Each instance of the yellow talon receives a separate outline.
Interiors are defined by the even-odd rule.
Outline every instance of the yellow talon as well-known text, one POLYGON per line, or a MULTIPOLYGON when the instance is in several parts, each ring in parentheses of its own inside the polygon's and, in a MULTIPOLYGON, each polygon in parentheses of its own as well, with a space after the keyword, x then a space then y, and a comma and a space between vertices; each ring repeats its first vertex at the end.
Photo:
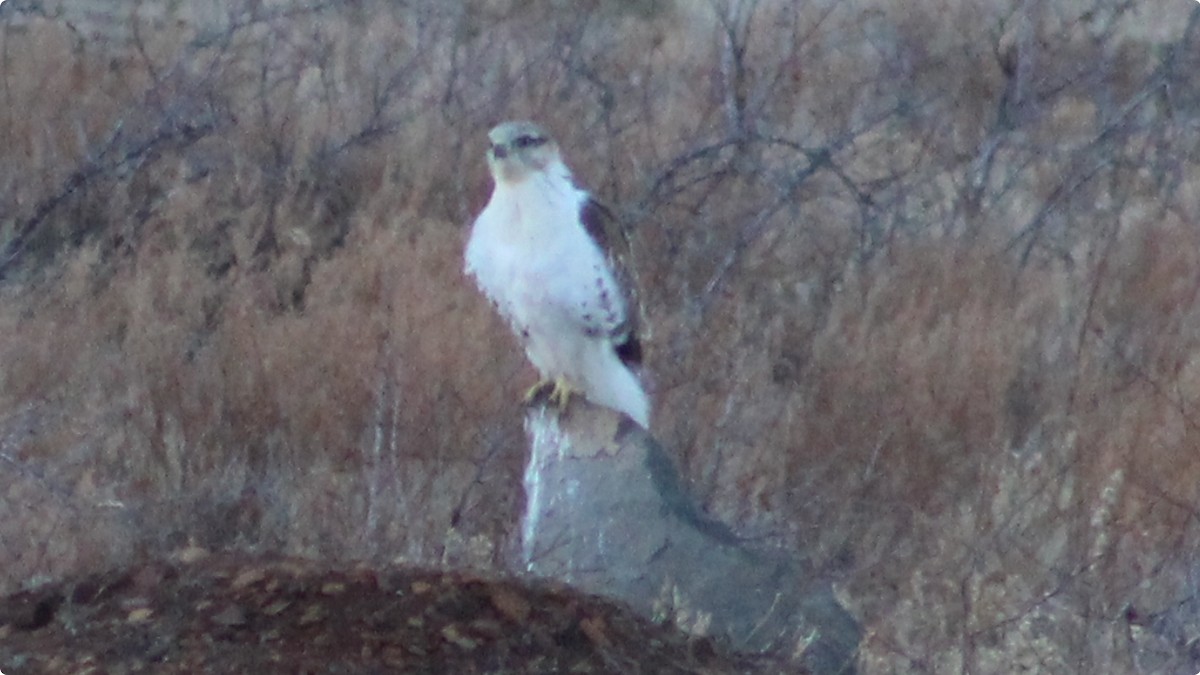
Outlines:
POLYGON ((523 397, 523 402, 527 405, 532 405, 546 394, 546 390, 554 385, 554 382, 550 380, 541 380, 529 388, 523 397))
POLYGON ((559 377, 552 380, 542 380, 529 389, 524 396, 524 402, 528 405, 532 405, 545 398, 547 404, 560 410, 565 410, 571 398, 576 392, 563 377, 559 377))
POLYGON ((550 393, 549 398, 551 404, 556 406, 560 410, 565 410, 570 402, 570 398, 575 392, 565 380, 561 378, 556 378, 553 383, 553 387, 550 393))

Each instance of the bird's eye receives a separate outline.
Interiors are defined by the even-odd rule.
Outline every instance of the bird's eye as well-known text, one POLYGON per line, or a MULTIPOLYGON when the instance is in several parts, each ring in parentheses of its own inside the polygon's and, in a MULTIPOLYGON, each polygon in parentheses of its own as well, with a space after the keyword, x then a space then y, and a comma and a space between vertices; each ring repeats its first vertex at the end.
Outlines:
POLYGON ((525 135, 516 139, 515 144, 517 147, 522 149, 536 147, 545 143, 546 139, 541 137, 525 135))

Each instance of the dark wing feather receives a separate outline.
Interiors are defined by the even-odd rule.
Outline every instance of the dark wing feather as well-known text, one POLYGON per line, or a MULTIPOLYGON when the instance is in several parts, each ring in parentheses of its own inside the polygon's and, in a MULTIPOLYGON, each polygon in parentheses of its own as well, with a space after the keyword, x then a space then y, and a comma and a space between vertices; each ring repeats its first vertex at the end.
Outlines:
POLYGON ((643 356, 639 336, 642 308, 636 290, 636 285, 631 264, 631 248, 628 236, 618 219, 609 208, 590 196, 581 207, 580 219, 590 237, 595 241, 608 258, 608 262, 625 301, 626 320, 613 331, 614 345, 619 358, 629 367, 640 366, 643 356))

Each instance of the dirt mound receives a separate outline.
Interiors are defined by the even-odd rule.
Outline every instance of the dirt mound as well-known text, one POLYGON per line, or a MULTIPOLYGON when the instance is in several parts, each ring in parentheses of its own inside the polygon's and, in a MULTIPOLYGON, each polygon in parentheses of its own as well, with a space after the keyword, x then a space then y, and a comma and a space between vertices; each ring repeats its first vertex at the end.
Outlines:
POLYGON ((98 667, 108 672, 326 672, 493 673, 497 672, 654 673, 714 673, 762 671, 763 664, 730 657, 707 641, 696 641, 670 628, 649 623, 623 608, 564 588, 411 568, 327 568, 314 561, 290 558, 213 555, 194 549, 173 559, 56 583, 16 594, 0 601, 0 667, 9 673, 80 672, 98 667))

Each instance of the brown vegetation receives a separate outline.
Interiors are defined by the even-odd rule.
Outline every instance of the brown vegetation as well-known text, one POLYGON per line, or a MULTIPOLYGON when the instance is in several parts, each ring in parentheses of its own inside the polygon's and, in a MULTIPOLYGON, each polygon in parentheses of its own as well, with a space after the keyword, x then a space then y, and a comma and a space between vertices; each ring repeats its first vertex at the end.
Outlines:
POLYGON ((747 535, 778 543, 834 579, 865 628, 863 672, 1196 672, 1198 639, 1200 321, 1196 106, 1200 98, 1200 15, 1186 3, 924 1, 886 8, 841 2, 674 3, 598 1, 567 11, 554 2, 226 3, 211 17, 134 2, 120 22, 78 14, 69 1, 34 14, 11 1, 0 12, 0 509, 0 590, 154 555, 186 543, 356 560, 509 568, 523 457, 518 395, 533 378, 506 331, 460 275, 461 231, 487 196, 481 154, 484 130, 500 118, 535 117, 556 131, 577 174, 623 212, 648 314, 655 433, 677 456, 709 512, 747 535))

